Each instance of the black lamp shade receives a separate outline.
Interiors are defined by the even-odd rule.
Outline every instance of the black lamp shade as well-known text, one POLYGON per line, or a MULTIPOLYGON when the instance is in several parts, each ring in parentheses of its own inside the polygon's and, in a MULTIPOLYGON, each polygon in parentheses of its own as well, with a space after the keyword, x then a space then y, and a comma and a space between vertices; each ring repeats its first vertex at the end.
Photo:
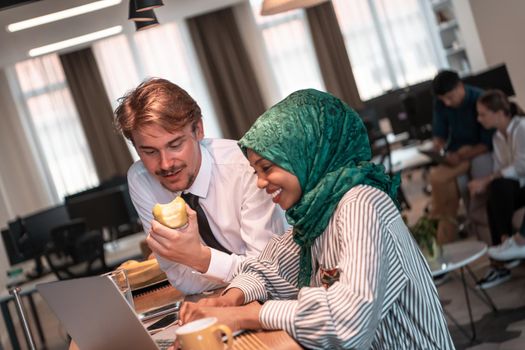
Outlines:
POLYGON ((131 20, 138 22, 139 21, 150 21, 157 20, 153 10, 151 10, 139 12, 136 11, 136 1, 134 0, 130 0, 129 5, 129 15, 128 19, 131 20))
POLYGON ((145 30, 146 29, 159 25, 159 22, 155 19, 156 20, 146 21, 139 21, 135 22, 136 30, 137 31, 145 30))
POLYGON ((141 12, 157 8, 164 5, 162 1, 163 0, 135 0, 136 6, 136 10, 137 12, 141 12))

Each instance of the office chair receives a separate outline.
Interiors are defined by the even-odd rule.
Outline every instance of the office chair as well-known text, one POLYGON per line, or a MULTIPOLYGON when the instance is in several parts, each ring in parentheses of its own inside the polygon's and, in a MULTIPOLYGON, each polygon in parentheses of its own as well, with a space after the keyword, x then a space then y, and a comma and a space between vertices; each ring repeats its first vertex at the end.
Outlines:
POLYGON ((104 253, 104 241, 101 231, 88 231, 84 220, 80 219, 75 219, 68 223, 54 228, 50 231, 51 241, 46 249, 45 256, 47 262, 57 278, 61 280, 101 274, 110 270, 106 264, 104 253))

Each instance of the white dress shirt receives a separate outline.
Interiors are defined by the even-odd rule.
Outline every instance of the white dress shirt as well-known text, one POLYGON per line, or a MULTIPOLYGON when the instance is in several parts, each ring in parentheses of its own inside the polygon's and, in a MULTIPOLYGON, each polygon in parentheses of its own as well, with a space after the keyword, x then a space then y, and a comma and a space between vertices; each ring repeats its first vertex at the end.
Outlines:
POLYGON ((300 248, 293 239, 293 233, 290 229, 284 236, 273 238, 258 258, 248 259, 240 266, 239 273, 228 287, 242 289, 247 303, 256 299, 264 303, 258 316, 264 329, 284 329, 307 349, 406 349, 445 350, 454 349, 431 273, 426 261, 407 228, 398 210, 392 201, 384 192, 370 186, 360 185, 352 188, 343 196, 323 234, 316 239, 312 247, 312 275, 310 287, 298 289, 297 281, 299 272, 300 248), (339 279, 326 289, 322 283, 323 270, 339 269, 339 279))
MULTIPOLYGON (((196 293, 222 286, 230 280, 241 262, 247 257, 257 257, 274 234, 282 234, 286 228, 283 211, 272 202, 271 196, 256 187, 256 175, 235 141, 222 139, 203 139, 201 143, 201 166, 192 186, 185 191, 198 196, 200 204, 207 217, 211 229, 218 242, 230 251, 231 255, 211 248, 211 261, 207 272, 202 274, 186 266, 158 257, 161 268, 165 271, 173 286, 187 294, 196 293)), ((165 204, 171 201, 180 193, 170 191, 162 186, 147 170, 140 159, 132 165, 128 172, 128 180, 130 196, 142 222, 145 234, 150 231, 153 206, 157 203, 165 204)))
POLYGON ((521 187, 525 186, 525 118, 517 116, 512 118, 512 119, 506 130, 506 136, 498 130, 493 137, 494 171, 500 171, 502 176, 502 177, 512 179, 519 181, 521 187))

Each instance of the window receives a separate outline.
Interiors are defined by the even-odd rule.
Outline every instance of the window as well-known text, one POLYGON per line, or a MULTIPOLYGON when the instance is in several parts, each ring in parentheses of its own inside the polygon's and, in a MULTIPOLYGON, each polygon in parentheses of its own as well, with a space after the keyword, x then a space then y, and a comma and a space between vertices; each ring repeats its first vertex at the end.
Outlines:
POLYGON ((432 78, 437 71, 438 59, 433 55, 432 40, 425 23, 425 17, 419 0, 332 0, 344 38, 361 98, 365 100, 374 97, 394 88, 402 87, 432 78))
POLYGON ((28 110, 30 133, 35 136, 35 143, 42 158, 44 167, 54 186, 57 199, 61 199, 65 196, 97 185, 99 181, 87 142, 59 60, 56 54, 41 57, 24 61, 16 64, 15 68, 22 94, 24 105, 28 110))
POLYGON ((131 40, 124 35, 117 36, 100 41, 93 45, 94 53, 108 94, 114 108, 117 106, 117 99, 125 94, 125 92, 137 86, 139 82, 149 77, 158 77, 170 80, 184 89, 196 100, 200 107, 203 115, 205 133, 206 137, 218 137, 222 136, 198 63, 185 26, 172 22, 133 34, 131 40))
POLYGON ((282 98, 299 89, 310 88, 315 88, 321 90, 325 89, 317 61, 307 22, 303 10, 296 10, 270 16, 261 16, 260 11, 262 0, 250 0, 256 21, 262 33, 267 51, 270 58, 271 64, 280 92, 282 98))

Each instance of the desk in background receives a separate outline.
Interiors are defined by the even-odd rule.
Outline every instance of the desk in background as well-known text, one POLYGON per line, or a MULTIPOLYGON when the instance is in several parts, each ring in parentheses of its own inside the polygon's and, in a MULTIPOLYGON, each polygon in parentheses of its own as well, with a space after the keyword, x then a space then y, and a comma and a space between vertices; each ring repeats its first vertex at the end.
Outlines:
POLYGON ((110 242, 104 244, 105 256, 106 264, 110 267, 114 267, 118 266, 122 263, 127 260, 134 259, 142 259, 142 255, 140 247, 140 242, 146 238, 146 235, 141 231, 128 236, 123 237, 117 240, 110 242))
MULTIPOLYGON (((119 239, 113 242, 104 244, 106 262, 110 267, 119 265, 126 260, 139 258, 141 257, 140 242, 146 237, 142 231, 119 239)), ((36 292, 36 284, 55 281, 56 277, 53 273, 48 273, 39 278, 30 280, 17 284, 22 290, 21 295, 22 299, 26 299, 29 303, 30 313, 28 314, 33 321, 41 344, 45 345, 45 338, 42 326, 40 322, 38 312, 33 297, 36 292)), ((0 307, 12 349, 17 350, 21 349, 20 342, 17 336, 15 325, 10 308, 10 304, 14 299, 5 288, 0 294, 0 307)))
POLYGON ((392 165, 392 169, 389 169, 389 164, 385 161, 384 165, 388 173, 389 172, 394 173, 411 170, 431 164, 432 160, 427 156, 418 151, 421 149, 427 149, 432 145, 432 141, 428 140, 420 144, 414 144, 406 146, 401 148, 393 149, 390 153, 390 164, 392 165))
MULTIPOLYGON (((413 144, 399 148, 393 149, 387 148, 386 153, 379 154, 372 159, 372 163, 381 164, 385 167, 386 172, 391 175, 405 171, 411 171, 432 164, 432 160, 427 156, 420 152, 419 149, 427 149, 432 147, 432 140, 428 140, 421 143, 413 144)), ((399 186, 398 198, 402 208, 410 209, 411 207, 409 202, 404 193, 402 186, 399 186)))
MULTIPOLYGON (((34 300, 34 294, 37 292, 35 286, 39 283, 45 283, 54 281, 57 278, 52 274, 47 274, 40 278, 29 281, 20 285, 22 290, 20 294, 22 300, 26 299, 29 304, 30 310, 29 314, 36 328, 40 344, 45 347, 46 341, 36 306, 34 300)), ((0 294, 0 306, 4 322, 8 335, 12 349, 17 350, 21 349, 19 340, 16 333, 15 325, 10 308, 10 304, 14 305, 14 297, 10 295, 7 289, 4 289, 0 294)), ((29 348, 29 342, 26 338, 26 342, 29 348)), ((22 330, 21 323, 20 326, 22 330)))

